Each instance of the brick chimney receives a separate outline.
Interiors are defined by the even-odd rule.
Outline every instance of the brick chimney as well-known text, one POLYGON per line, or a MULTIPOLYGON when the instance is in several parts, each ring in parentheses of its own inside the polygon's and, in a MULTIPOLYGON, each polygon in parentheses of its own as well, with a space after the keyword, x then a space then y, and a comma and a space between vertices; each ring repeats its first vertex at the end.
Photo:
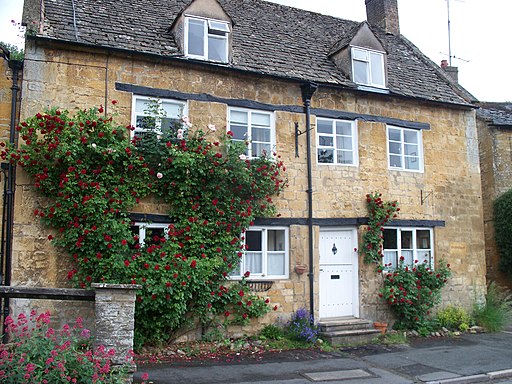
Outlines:
POLYGON ((385 30, 386 33, 394 35, 400 35, 398 8, 397 0, 365 0, 367 19, 368 23, 372 26, 378 27, 385 30))

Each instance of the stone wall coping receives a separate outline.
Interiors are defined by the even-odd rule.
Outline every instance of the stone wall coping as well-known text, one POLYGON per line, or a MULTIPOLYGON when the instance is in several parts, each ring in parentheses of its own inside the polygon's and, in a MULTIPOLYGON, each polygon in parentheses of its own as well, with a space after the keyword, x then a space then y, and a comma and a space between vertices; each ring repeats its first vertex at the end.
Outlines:
POLYGON ((95 289, 115 289, 134 290, 138 290, 142 288, 142 286, 137 284, 118 284, 98 283, 93 283, 92 282, 91 287, 95 289))

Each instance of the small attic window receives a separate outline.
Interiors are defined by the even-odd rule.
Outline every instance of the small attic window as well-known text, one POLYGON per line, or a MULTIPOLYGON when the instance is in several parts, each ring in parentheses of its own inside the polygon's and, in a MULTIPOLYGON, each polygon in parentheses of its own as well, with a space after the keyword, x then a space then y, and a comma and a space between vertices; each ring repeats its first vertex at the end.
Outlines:
POLYGON ((186 17, 185 22, 185 52, 187 57, 224 63, 228 63, 228 39, 230 30, 229 23, 216 20, 204 19, 192 17, 186 17))
POLYGON ((352 47, 351 51, 352 57, 352 67, 353 81, 358 84, 374 87, 385 88, 386 84, 384 64, 384 54, 380 52, 356 47, 352 47))

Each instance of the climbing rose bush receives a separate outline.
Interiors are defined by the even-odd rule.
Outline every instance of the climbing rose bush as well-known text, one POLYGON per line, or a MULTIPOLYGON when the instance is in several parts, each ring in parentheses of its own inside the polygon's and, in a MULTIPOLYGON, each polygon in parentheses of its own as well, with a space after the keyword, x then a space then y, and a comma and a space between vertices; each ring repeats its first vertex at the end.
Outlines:
POLYGON ((68 112, 55 109, 31 117, 17 127, 22 141, 19 149, 3 144, 2 158, 18 163, 33 177, 35 187, 47 203, 35 210, 34 215, 54 230, 47 236, 55 245, 64 248, 73 259, 75 267, 68 272, 68 278, 78 286, 86 288, 93 282, 141 284, 142 288, 137 297, 136 312, 136 342, 167 340, 172 333, 196 317, 206 325, 220 316, 228 323, 244 323, 269 311, 269 299, 251 294, 244 278, 236 282, 228 281, 229 275, 239 264, 244 251, 244 231, 254 223, 255 217, 275 215, 272 197, 285 188, 284 165, 276 154, 254 159, 246 159, 246 144, 232 141, 230 132, 220 135, 212 125, 205 130, 193 130, 188 117, 164 132, 157 131, 154 120, 142 138, 129 139, 129 132, 134 128, 115 125, 111 117, 102 116, 103 108, 80 111, 72 117, 68 112), (168 208, 170 225, 165 236, 154 236, 141 245, 137 236, 132 232, 129 211, 134 210, 141 199, 151 193, 155 194, 168 208))
POLYGON ((7 384, 38 383, 58 384, 63 383, 78 383, 82 384, 93 383, 125 383, 129 365, 132 361, 132 356, 126 356, 126 366, 113 368, 111 361, 116 353, 113 349, 107 350, 103 345, 94 350, 91 346, 91 338, 90 331, 82 326, 82 318, 77 318, 73 326, 64 325, 62 329, 56 330, 50 326, 50 316, 49 312, 38 314, 32 310, 28 319, 24 314, 20 314, 16 321, 8 315, 5 320, 6 332, 9 338, 9 344, 0 344, 0 382, 7 384))
POLYGON ((417 262, 412 266, 406 265, 402 256, 397 267, 394 271, 385 274, 384 283, 378 296, 387 302, 397 319, 394 325, 394 329, 403 329, 418 330, 428 325, 428 319, 432 308, 441 301, 441 290, 445 285, 451 274, 450 266, 442 261, 439 262, 437 267, 434 271, 427 261, 421 262, 417 262))

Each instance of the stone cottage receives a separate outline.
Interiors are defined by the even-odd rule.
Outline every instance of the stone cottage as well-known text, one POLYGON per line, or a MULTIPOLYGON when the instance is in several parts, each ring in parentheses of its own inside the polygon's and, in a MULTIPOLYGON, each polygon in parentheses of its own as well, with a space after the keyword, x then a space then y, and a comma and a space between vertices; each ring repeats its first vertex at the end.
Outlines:
MULTIPOLYGON (((289 186, 277 200, 279 218, 259 218, 246 237, 257 257, 256 262, 243 258, 240 273, 250 268, 252 282, 280 308, 261 321, 270 324, 278 317, 285 318, 300 307, 311 308, 316 319, 388 319, 390 315, 376 294, 382 280, 371 265, 364 264, 357 250, 367 217, 365 194, 378 190, 386 200, 399 200, 401 215, 384 229, 384 261, 394 267, 402 255, 410 263, 427 259, 434 266, 442 258, 452 265, 453 275, 444 291, 444 301, 469 307, 483 296, 486 284, 481 186, 474 98, 400 34, 397 0, 366 0, 367 22, 354 22, 258 0, 194 0, 102 1, 25 0, 24 23, 33 27, 27 37, 22 88, 21 118, 51 106, 71 109, 97 106, 117 99, 118 121, 136 126, 149 98, 158 98, 171 119, 183 114, 189 115, 196 126, 211 124, 233 131, 235 140, 251 139, 247 155, 256 156, 272 149, 278 152, 287 166, 289 186)), ((45 232, 32 216, 36 198, 27 174, 17 171, 13 230, 12 285, 65 286, 67 265, 46 238, 45 232)), ((164 209, 148 201, 132 215, 142 237, 147 229, 159 230, 168 224, 164 209)))
POLYGON ((481 102, 477 111, 477 125, 479 140, 481 172, 482 178, 482 191, 485 237, 485 250, 487 262, 487 279, 512 288, 512 280, 499 269, 500 258, 495 239, 493 206, 494 200, 512 188, 512 103, 481 102))

